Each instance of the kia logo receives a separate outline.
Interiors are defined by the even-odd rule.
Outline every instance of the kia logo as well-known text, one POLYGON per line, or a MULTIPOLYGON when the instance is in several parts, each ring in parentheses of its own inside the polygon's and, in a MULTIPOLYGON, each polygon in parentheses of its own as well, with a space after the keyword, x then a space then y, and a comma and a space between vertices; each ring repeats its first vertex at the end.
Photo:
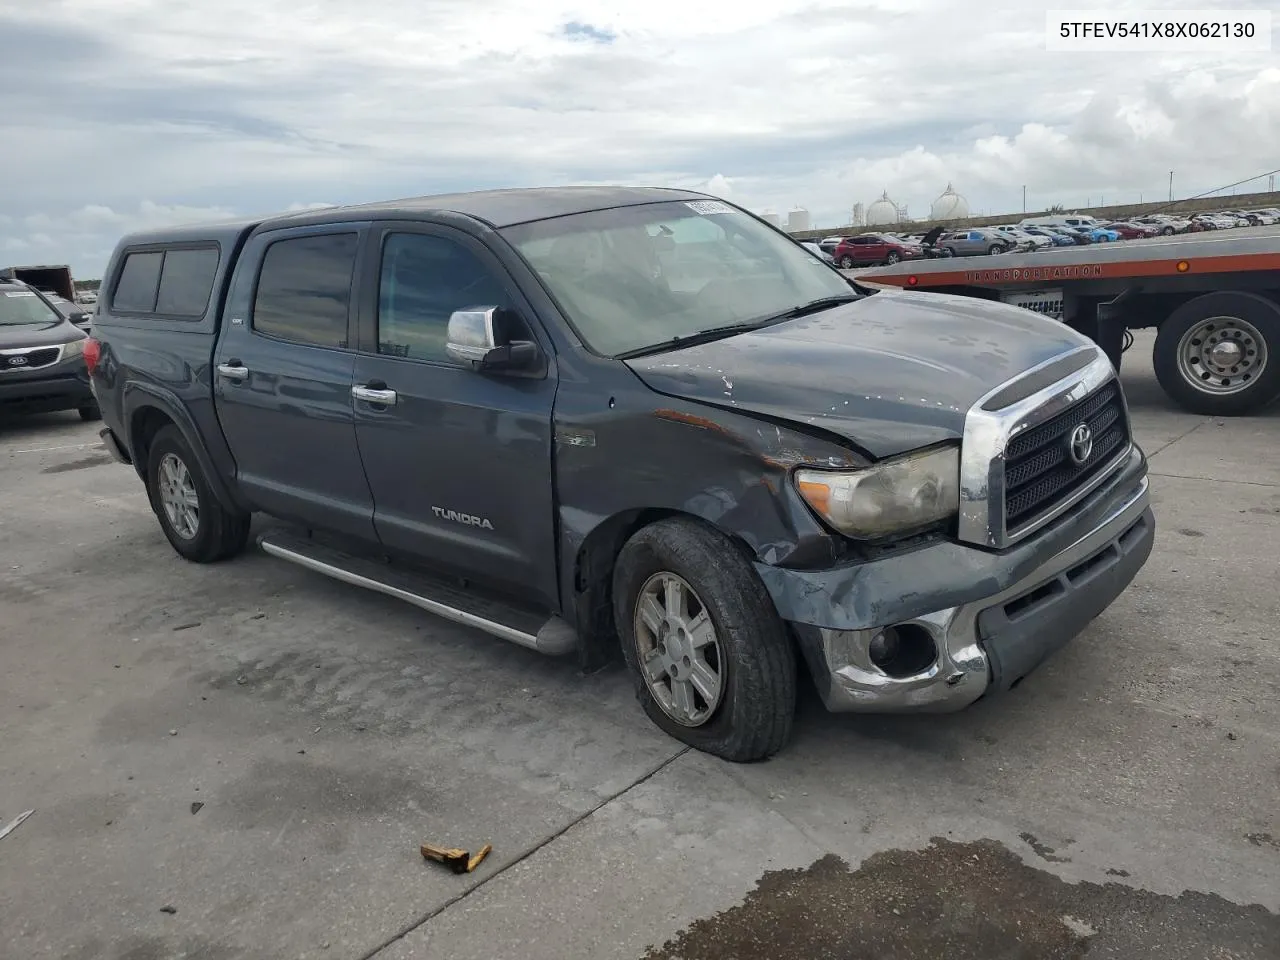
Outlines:
POLYGON ((28 363, 28 358, 20 355, 18 356, 13 356, 9 358, 9 364, 15 366, 24 365, 28 363))

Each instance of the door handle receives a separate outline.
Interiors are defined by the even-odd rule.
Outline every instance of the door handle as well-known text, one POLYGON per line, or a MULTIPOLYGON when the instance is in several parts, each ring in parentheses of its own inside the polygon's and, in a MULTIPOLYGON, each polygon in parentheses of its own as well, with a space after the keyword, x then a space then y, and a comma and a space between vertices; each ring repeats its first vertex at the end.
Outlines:
POLYGON ((378 405, 394 405, 397 401, 397 392, 390 389, 365 386, 353 386, 351 392, 354 398, 378 405))
POLYGON ((242 380, 247 378, 250 371, 237 359, 232 359, 227 362, 218 365, 217 370, 220 375, 232 379, 242 380))

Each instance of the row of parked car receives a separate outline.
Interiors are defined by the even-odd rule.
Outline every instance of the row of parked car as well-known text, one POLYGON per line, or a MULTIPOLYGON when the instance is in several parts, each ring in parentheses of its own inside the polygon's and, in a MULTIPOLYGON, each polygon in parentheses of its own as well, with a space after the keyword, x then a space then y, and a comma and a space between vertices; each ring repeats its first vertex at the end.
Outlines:
POLYGON ((1032 252, 1060 247, 1104 243, 1196 232, 1280 223, 1280 209, 1267 208, 1247 211, 1225 211, 1197 214, 1185 218, 1162 214, 1154 214, 1122 221, 1102 221, 1088 215, 1074 214, 1026 218, 1019 223, 948 230, 935 228, 927 233, 883 232, 865 233, 853 236, 832 236, 807 244, 842 268, 871 265, 934 257, 984 256, 1015 252, 1032 252))

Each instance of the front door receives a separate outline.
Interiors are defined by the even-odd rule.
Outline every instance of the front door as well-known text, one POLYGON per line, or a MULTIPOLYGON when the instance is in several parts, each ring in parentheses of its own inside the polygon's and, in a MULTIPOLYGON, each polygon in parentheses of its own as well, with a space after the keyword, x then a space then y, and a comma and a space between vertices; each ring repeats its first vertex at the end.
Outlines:
POLYGON ((551 459, 555 374, 479 373, 449 358, 445 348, 449 314, 469 306, 497 306, 515 310, 549 357, 548 345, 530 319, 533 314, 496 258, 474 238, 448 227, 419 224, 386 224, 374 229, 369 241, 371 273, 361 295, 361 341, 355 369, 355 387, 386 391, 387 402, 355 400, 356 435, 375 504, 374 523, 384 545, 452 572, 460 572, 553 609, 559 606, 551 459))
POLYGON ((255 508, 315 527, 375 540, 372 499, 357 447, 351 389, 355 362, 353 292, 355 287, 357 255, 368 225, 341 224, 264 233, 247 244, 232 286, 214 362, 216 412, 236 463, 238 483, 255 508))

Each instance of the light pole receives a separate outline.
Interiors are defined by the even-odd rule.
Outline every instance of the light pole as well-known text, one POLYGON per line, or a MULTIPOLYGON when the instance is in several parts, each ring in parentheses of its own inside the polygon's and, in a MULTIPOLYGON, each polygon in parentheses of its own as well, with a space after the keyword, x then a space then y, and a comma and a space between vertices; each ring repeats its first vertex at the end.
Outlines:
POLYGON ((1169 176, 1169 201, 1172 202, 1173 200, 1173 177, 1174 173, 1171 169, 1169 176))
POLYGON ((1022 211, 1024 214, 1027 212, 1026 197, 1026 185, 1022 185, 1022 211))

